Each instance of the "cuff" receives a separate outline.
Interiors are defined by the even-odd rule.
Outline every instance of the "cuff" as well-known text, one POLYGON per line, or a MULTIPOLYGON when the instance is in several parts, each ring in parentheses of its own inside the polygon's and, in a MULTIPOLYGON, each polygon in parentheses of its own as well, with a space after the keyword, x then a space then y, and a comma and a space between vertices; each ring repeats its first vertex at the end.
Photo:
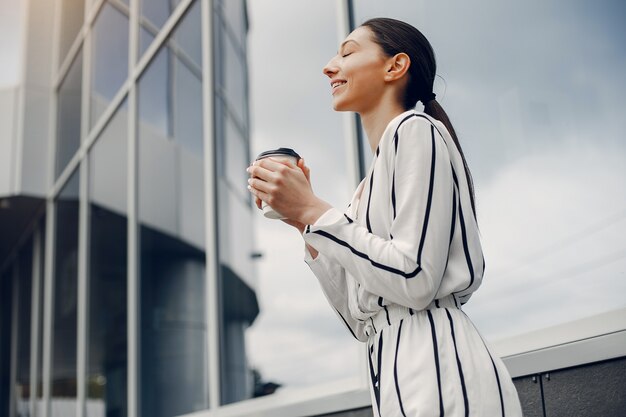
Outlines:
POLYGON ((304 231, 303 236, 305 236, 313 230, 316 230, 324 227, 346 222, 350 223, 354 222, 346 214, 339 210, 333 207, 332 207, 323 214, 318 218, 316 222, 311 225, 306 225, 304 231))

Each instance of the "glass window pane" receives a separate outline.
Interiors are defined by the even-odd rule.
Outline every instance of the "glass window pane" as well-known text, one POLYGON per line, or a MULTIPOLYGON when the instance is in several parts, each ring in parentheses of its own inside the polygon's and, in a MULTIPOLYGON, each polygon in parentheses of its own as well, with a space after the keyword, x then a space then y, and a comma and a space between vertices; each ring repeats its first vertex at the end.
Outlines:
MULTIPOLYGON (((202 95, 201 68, 194 62, 187 39, 193 38, 192 33, 178 37, 179 31, 198 21, 200 2, 196 2, 145 71, 138 82, 139 198, 139 210, 141 249, 140 269, 141 371, 141 408, 143 414, 158 417, 168 417, 203 409, 207 407, 205 288, 205 247, 204 178, 202 118, 202 95)), ((197 45, 201 35, 198 24, 194 39, 189 43, 197 45)))
POLYGON ((197 77, 201 77, 202 56, 201 37, 197 35, 201 32, 201 13, 200 15, 201 2, 196 0, 190 7, 186 13, 186 17, 179 23, 171 37, 170 45, 177 48, 180 52, 179 57, 181 56, 185 63, 189 66, 195 66, 194 72, 198 73, 197 77), (191 63, 188 62, 190 59, 191 63))
POLYGON ((243 45, 247 34, 246 0, 223 0, 222 5, 224 19, 228 25, 238 44, 243 45))
POLYGON ((224 68, 222 73, 224 78, 221 86, 225 89, 224 94, 231 110, 241 122, 247 120, 247 76, 246 61, 242 54, 235 46, 230 37, 222 36, 222 46, 224 54, 222 58, 222 64, 224 68))
POLYGON ((144 29, 140 31, 140 43, 139 58, 143 54, 149 45, 149 42, 155 37, 176 7, 180 4, 181 0, 139 0, 140 4, 140 28, 144 29), (150 40, 147 42, 146 36, 150 40))
POLYGON ((248 142, 241 132, 241 127, 238 127, 231 117, 225 117, 224 124, 225 122, 225 150, 226 156, 225 160, 226 176, 225 178, 235 192, 237 193, 246 201, 250 198, 250 194, 247 190, 247 185, 248 175, 246 170, 252 158, 248 153, 248 142))
POLYGON ((84 21, 84 4, 85 0, 61 0, 60 4, 61 10, 60 39, 60 55, 59 64, 63 63, 64 59, 80 30, 84 21))
POLYGON ((173 125, 174 135, 173 139, 180 143, 183 148, 192 153, 197 154, 202 154, 203 150, 202 121, 203 117, 202 112, 202 82, 200 68, 193 68, 183 63, 179 58, 175 62, 173 81, 175 91, 174 92, 173 125))
POLYGON ((56 151, 56 167, 55 172, 58 177, 80 146, 81 124, 81 104, 82 82, 82 52, 80 52, 75 60, 72 64, 58 92, 57 140, 56 151))
POLYGON ((104 111, 124 82, 127 78, 128 70, 129 26, 128 17, 107 2, 103 6, 98 16, 92 32, 93 51, 91 105, 91 126, 93 126, 104 111))
POLYGON ((113 415, 122 417, 127 415, 127 277, 127 220, 126 216, 127 152, 127 126, 128 110, 124 102, 95 143, 90 154, 90 196, 89 293, 88 298, 89 318, 86 415, 94 417, 113 415))
POLYGON ((56 200, 55 257, 53 301, 54 307, 52 329, 53 340, 52 347, 51 386, 51 408, 53 417, 71 417, 76 415, 76 402, 77 388, 76 384, 77 336, 77 290, 79 203, 79 173, 77 169, 72 175, 56 200))
POLYGON ((32 277, 32 239, 27 241, 21 249, 18 257, 16 278, 18 283, 18 316, 17 320, 18 328, 17 353, 16 385, 15 400, 17 416, 21 417, 25 417, 29 416, 30 383, 31 323, 32 277))

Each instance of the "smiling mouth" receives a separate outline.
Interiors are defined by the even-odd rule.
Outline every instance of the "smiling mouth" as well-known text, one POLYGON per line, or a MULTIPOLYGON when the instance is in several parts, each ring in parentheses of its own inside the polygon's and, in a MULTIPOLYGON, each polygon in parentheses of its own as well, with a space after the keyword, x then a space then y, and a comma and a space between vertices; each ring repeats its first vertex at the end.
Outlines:
POLYGON ((340 87, 346 84, 348 82, 344 81, 336 81, 331 84, 332 92, 333 93, 340 87))

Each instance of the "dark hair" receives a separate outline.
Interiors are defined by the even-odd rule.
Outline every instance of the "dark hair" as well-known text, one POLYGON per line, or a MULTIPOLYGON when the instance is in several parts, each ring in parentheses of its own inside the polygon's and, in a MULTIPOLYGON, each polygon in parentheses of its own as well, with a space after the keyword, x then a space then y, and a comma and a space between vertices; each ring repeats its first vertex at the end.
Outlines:
POLYGON ((385 54, 391 57, 399 53, 406 53, 410 58, 411 62, 408 73, 408 80, 403 100, 403 105, 406 110, 416 107, 417 101, 422 101, 424 105, 424 112, 443 123, 451 135, 462 158, 470 191, 471 203, 474 217, 476 217, 474 190, 472 178, 462 150, 455 131, 445 111, 437 101, 432 93, 436 69, 435 55, 431 45, 424 35, 417 29, 411 25, 401 21, 389 18, 374 18, 368 20, 361 25, 370 29, 374 35, 373 40, 381 47, 385 54))

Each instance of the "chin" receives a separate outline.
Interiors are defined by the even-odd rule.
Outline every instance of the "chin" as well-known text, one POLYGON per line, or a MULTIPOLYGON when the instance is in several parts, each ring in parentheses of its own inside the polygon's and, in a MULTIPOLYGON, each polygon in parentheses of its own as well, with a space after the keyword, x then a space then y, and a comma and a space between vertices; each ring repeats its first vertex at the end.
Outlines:
POLYGON ((352 111, 352 110, 349 105, 348 105, 340 100, 333 100, 332 105, 334 110, 339 112, 352 111))

